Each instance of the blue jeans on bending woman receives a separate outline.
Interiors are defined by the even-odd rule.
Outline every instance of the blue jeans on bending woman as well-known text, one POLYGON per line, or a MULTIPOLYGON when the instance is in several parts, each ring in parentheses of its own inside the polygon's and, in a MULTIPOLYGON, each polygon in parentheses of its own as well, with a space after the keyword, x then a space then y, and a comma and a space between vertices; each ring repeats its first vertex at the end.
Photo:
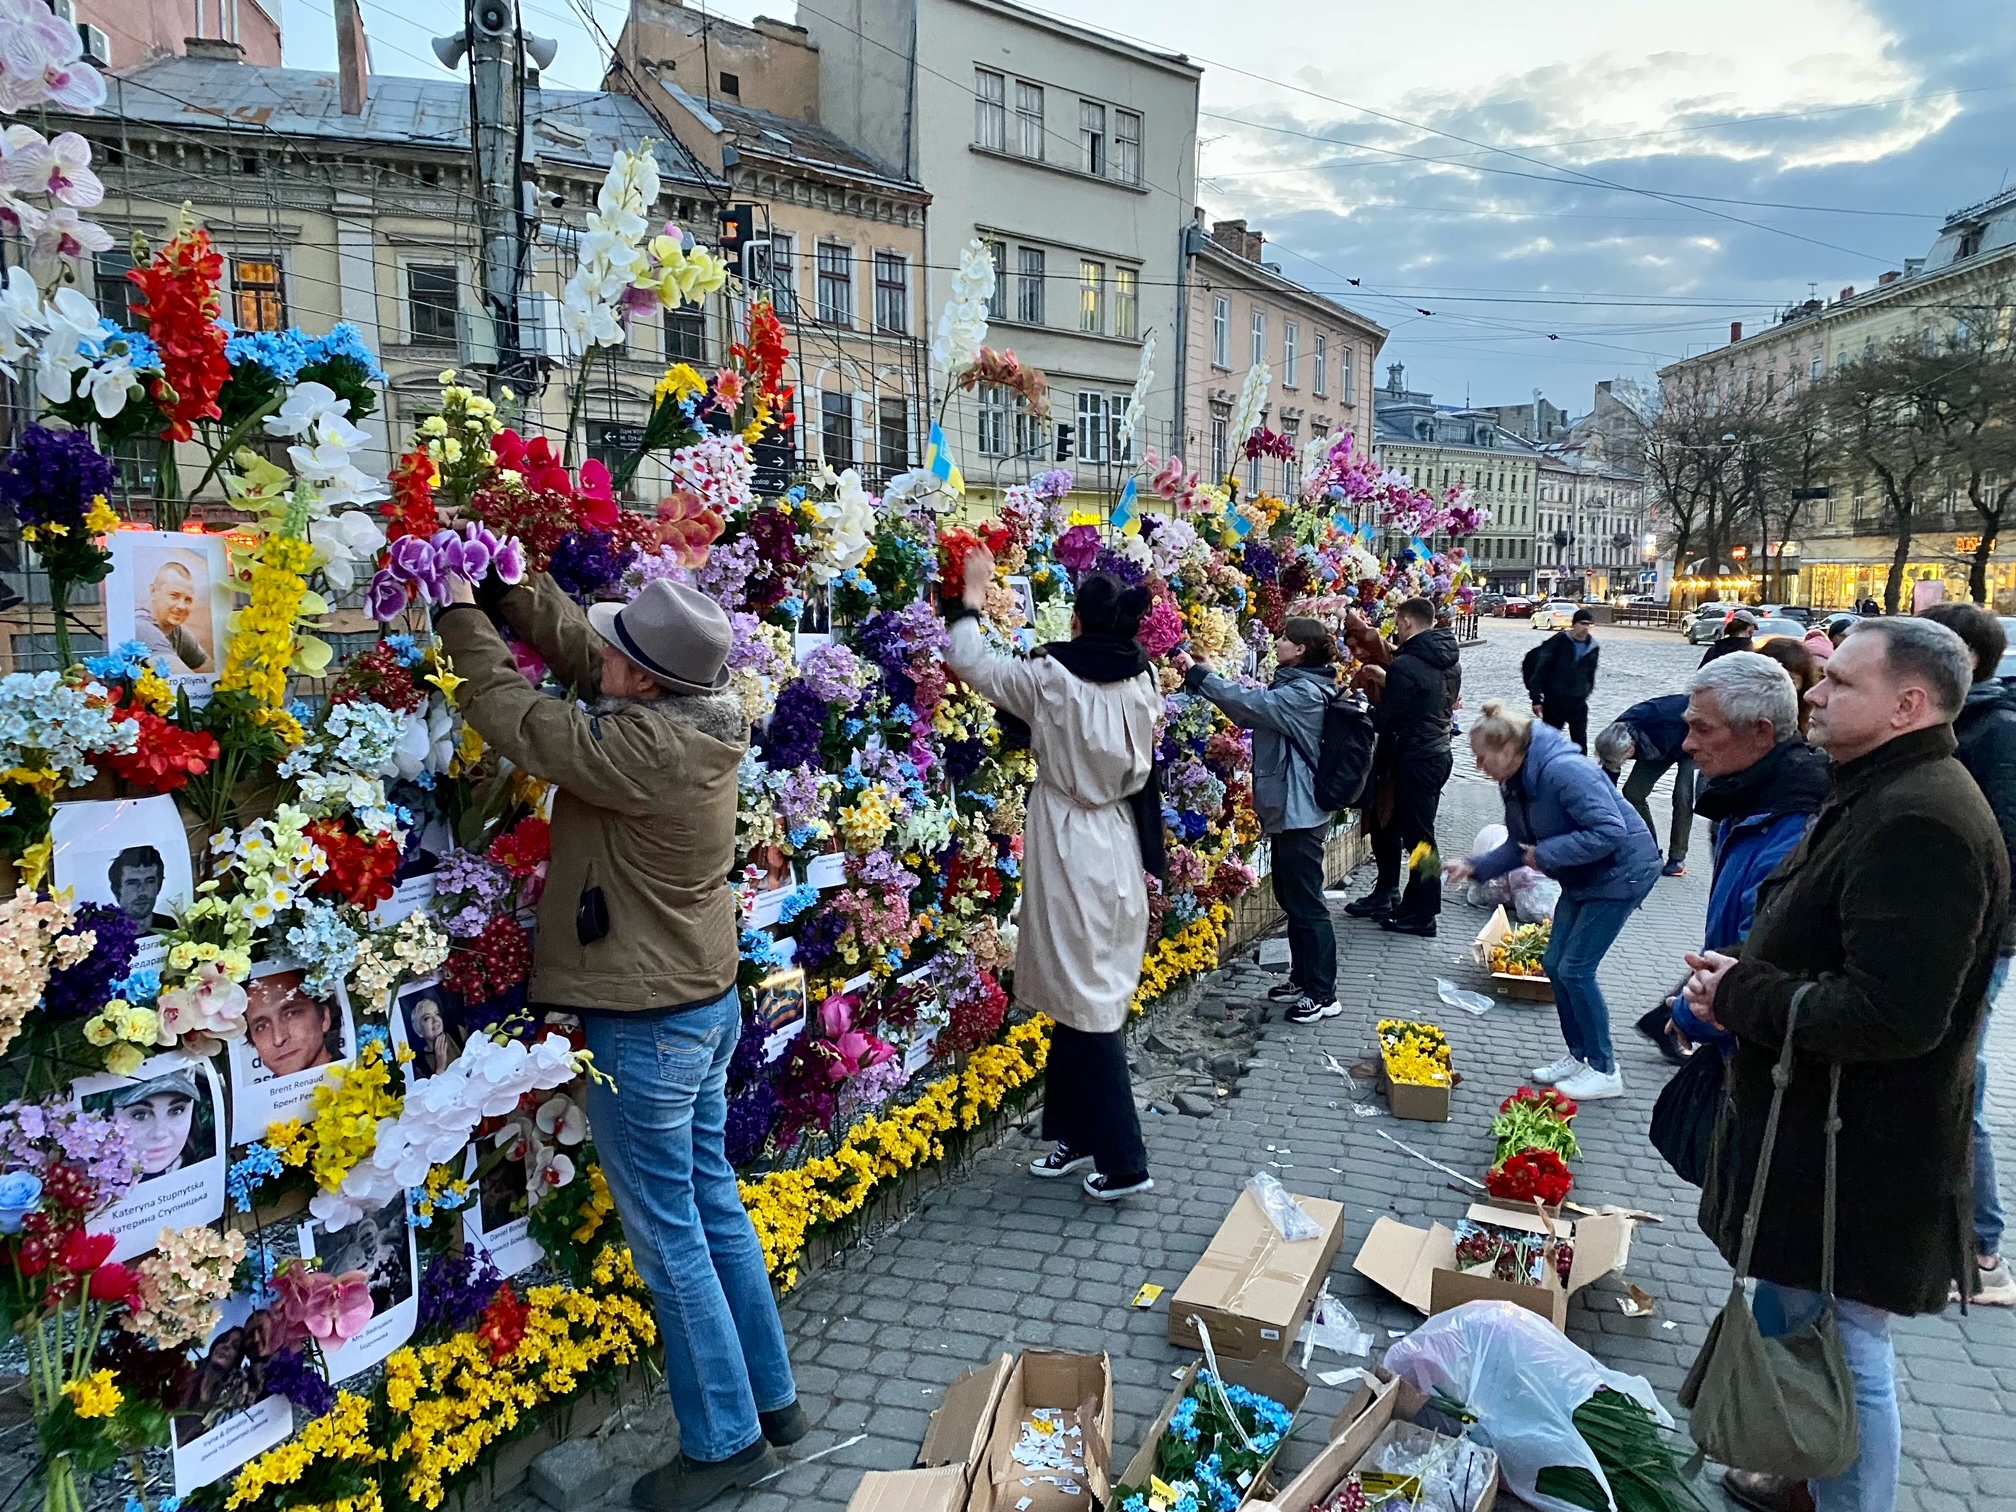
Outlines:
POLYGON ((1579 900, 1565 894, 1556 906, 1543 967, 1553 986, 1563 1038, 1570 1055, 1606 1075, 1616 1070, 1611 1039, 1608 1008, 1597 980, 1597 968, 1641 899, 1579 900))
POLYGON ((596 1147, 641 1278, 651 1291, 664 1349, 669 1394, 679 1425, 682 1452, 695 1461, 727 1460, 755 1443, 761 1434, 758 1411, 777 1411, 796 1401, 796 1388, 764 1256, 724 1150, 727 1072, 742 1028, 739 997, 733 986, 721 998, 678 1011, 651 1014, 593 1013, 585 1015, 587 1043, 599 1071, 614 1080, 614 1087, 591 1078, 586 1100, 596 1147))

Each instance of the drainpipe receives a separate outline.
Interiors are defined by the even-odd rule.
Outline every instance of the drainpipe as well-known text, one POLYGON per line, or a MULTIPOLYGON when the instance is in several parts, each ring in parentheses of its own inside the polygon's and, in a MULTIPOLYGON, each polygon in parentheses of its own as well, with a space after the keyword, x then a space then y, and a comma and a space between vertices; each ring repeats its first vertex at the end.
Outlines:
MULTIPOLYGON (((1187 351, 1188 329, 1187 306, 1189 287, 1188 272, 1190 259, 1201 230, 1193 220, 1185 225, 1179 236, 1179 256, 1177 288, 1176 335, 1176 366, 1174 444, 1171 449, 1179 453, 1187 450, 1187 434, 1185 430, 1187 390, 1187 351)), ((1189 459, 1190 470, 1196 471, 1194 459, 1189 459)))

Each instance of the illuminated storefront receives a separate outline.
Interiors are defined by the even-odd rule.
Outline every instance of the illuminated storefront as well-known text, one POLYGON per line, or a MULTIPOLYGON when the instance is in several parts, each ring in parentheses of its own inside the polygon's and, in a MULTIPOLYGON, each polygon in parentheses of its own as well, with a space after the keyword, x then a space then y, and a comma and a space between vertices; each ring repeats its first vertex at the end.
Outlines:
MULTIPOLYGON (((1799 575, 1799 601, 1820 608, 1850 608, 1867 598, 1883 603, 1895 544, 1882 538, 1865 537, 1848 540, 1806 542, 1808 549, 1821 557, 1804 564, 1799 575)), ((1946 599, 1969 599, 1969 578, 1978 536, 1928 535, 1915 541, 1905 566, 1899 606, 1908 610, 1913 600, 1913 583, 1944 580, 1946 599)), ((2000 613, 2016 613, 2016 555, 2004 556, 1999 548, 1987 565, 1988 602, 2000 613)))

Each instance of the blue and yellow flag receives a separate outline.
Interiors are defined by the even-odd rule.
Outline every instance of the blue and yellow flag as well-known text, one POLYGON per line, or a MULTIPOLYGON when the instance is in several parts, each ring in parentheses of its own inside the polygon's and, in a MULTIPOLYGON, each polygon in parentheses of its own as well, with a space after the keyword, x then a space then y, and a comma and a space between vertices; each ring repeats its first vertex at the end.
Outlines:
POLYGON ((1236 538, 1242 541, 1252 531, 1255 521, 1235 505, 1231 509, 1231 523, 1236 538))
POLYGON ((941 425, 934 420, 930 428, 924 466, 930 474, 947 483, 955 494, 963 495, 965 488, 963 477, 953 460, 941 425))
POLYGON ((1139 527, 1136 509, 1138 490, 1137 480, 1130 476, 1127 480, 1121 495, 1110 516, 1110 523, 1115 530, 1128 533, 1138 533, 1139 527))

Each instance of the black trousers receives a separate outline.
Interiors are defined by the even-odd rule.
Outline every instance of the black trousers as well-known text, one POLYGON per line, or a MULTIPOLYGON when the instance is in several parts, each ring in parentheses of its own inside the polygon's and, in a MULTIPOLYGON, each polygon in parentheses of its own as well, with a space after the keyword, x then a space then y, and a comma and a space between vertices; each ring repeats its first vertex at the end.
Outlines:
POLYGON ((1399 887, 1403 859, 1422 840, 1433 844, 1440 799, 1452 772, 1452 757, 1444 752, 1432 761, 1414 761, 1395 769, 1391 775, 1392 809, 1390 820, 1382 823, 1376 817, 1376 805, 1366 810, 1366 826, 1377 869, 1377 889, 1387 893, 1399 887))
POLYGON ((1567 733, 1580 750, 1587 752, 1588 705, 1586 700, 1573 701, 1549 699, 1543 702, 1542 721, 1567 733))
POLYGON ((1043 1138, 1061 1143, 1074 1152, 1092 1156, 1097 1171, 1116 1183, 1147 1174, 1147 1159, 1129 1077, 1124 1031, 1101 1034, 1082 1032, 1057 1022, 1053 1027, 1046 1069, 1043 1138))
POLYGON ((1291 980, 1319 1005, 1335 1001, 1336 949, 1334 930, 1324 893, 1324 852, 1328 825, 1278 832, 1271 837, 1273 865, 1271 881, 1275 899, 1287 917, 1287 931, 1291 957, 1291 980))

